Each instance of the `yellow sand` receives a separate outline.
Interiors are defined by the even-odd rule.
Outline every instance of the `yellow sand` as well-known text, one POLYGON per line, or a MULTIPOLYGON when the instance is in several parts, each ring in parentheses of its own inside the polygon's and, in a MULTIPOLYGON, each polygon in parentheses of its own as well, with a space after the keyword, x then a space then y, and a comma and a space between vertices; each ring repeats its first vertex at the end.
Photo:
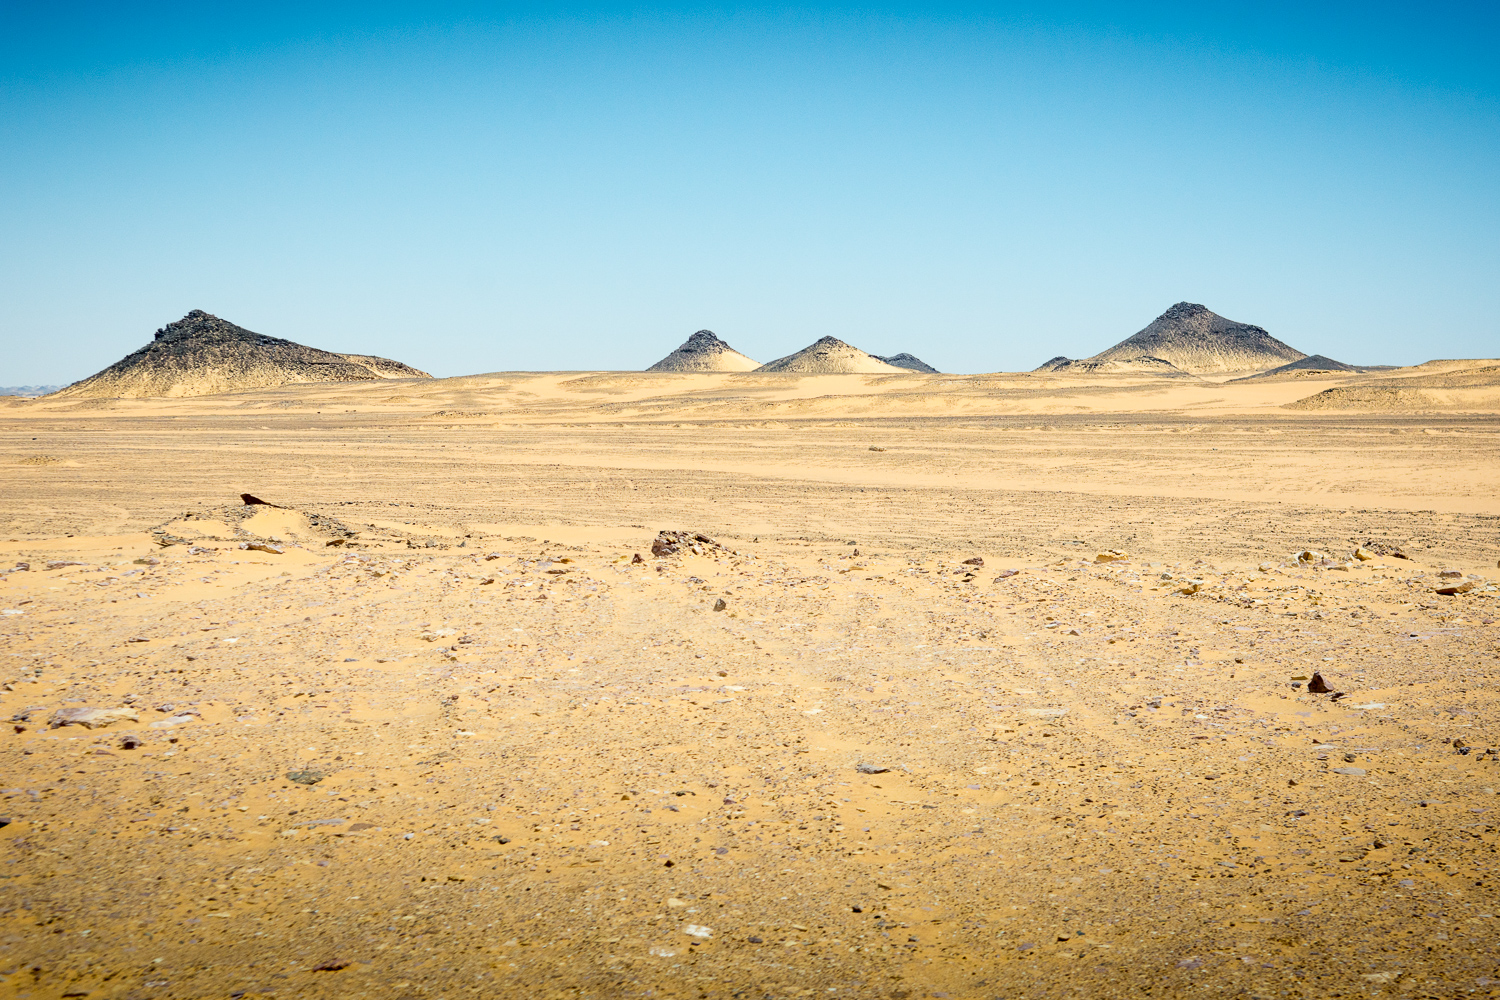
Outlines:
POLYGON ((498 374, 425 382, 299 386, 196 399, 24 403, 0 408, 0 571, 2 637, 0 810, 8 854, 0 889, 0 995, 402 997, 985 997, 1087 995, 1481 996, 1494 972, 1496 727, 1497 421, 1494 412, 1301 412, 1282 405, 1359 379, 1233 384, 1140 377, 498 374), (59 707, 128 705, 140 723, 48 729, 59 707), (718 542, 658 560, 650 547, 658 529, 698 531, 718 542), (1315 669, 1345 698, 1305 693, 1315 669), (242 507, 243 491, 282 507, 242 507))

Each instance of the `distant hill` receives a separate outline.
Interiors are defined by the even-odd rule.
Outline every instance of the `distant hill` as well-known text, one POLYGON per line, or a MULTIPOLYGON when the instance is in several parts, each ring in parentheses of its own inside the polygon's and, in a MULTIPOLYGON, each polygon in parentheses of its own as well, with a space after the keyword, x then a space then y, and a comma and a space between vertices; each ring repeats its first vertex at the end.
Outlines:
POLYGON ((892 366, 922 373, 939 373, 939 371, 913 355, 909 353, 903 353, 892 356, 872 356, 892 366))
POLYGON ((760 363, 736 351, 712 332, 706 329, 695 332, 682 345, 645 371, 654 372, 741 372, 754 370, 760 367, 760 363))
POLYGON ((1199 304, 1178 302, 1142 330, 1111 348, 1084 360, 1090 362, 1121 361, 1144 357, 1161 359, 1183 371, 1194 374, 1266 371, 1306 357, 1304 353, 1278 340, 1260 327, 1228 320, 1199 304))
POLYGON ((829 335, 800 351, 764 365, 758 371, 771 373, 829 374, 852 373, 909 373, 909 369, 895 366, 829 335))
POLYGON ((1072 360, 1064 358, 1054 358, 1036 371, 1068 375, 1125 374, 1155 374, 1182 377, 1196 377, 1163 359, 1149 356, 1140 356, 1113 360, 1072 360))
POLYGON ((201 310, 193 310, 180 320, 157 331, 153 341, 100 372, 56 392, 57 397, 187 397, 305 382, 341 382, 407 378, 432 378, 428 374, 395 361, 371 356, 333 353, 249 331, 201 310))
POLYGON ((61 388, 61 386, 51 385, 30 385, 26 386, 18 386, 0 387, 0 396, 9 396, 32 397, 49 394, 61 388))
POLYGON ((1331 359, 1321 355, 1311 355, 1296 361, 1234 381, 1271 379, 1281 377, 1304 377, 1316 372, 1360 372, 1366 370, 1331 359))

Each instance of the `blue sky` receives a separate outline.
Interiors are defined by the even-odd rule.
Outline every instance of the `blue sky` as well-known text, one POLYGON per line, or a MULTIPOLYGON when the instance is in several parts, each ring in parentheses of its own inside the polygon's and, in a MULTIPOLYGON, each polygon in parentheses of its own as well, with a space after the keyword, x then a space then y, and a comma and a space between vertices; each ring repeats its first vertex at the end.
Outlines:
POLYGON ((0 19, 0 384, 66 383, 108 365, 193 307, 311 346, 392 356, 442 376, 505 369, 644 368, 703 326, 764 361, 830 333, 875 353, 912 352, 947 371, 1028 370, 1052 355, 1087 356, 1125 337, 1180 299, 1262 326, 1298 348, 1361 364, 1500 354, 1500 15, 1494 5, 1102 5, 775 7, 368 4, 300 9, 289 4, 2 7, 0 19))

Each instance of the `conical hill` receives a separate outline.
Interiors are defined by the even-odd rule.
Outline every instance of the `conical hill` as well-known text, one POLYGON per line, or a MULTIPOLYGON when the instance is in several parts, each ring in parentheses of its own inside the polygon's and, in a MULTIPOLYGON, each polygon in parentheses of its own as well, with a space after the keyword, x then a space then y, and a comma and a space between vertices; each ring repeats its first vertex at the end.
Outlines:
POLYGON ((96 374, 57 391, 56 397, 187 397, 308 382, 339 382, 408 378, 431 378, 428 374, 395 361, 379 357, 333 353, 250 331, 200 310, 192 310, 184 318, 157 331, 153 341, 96 374))

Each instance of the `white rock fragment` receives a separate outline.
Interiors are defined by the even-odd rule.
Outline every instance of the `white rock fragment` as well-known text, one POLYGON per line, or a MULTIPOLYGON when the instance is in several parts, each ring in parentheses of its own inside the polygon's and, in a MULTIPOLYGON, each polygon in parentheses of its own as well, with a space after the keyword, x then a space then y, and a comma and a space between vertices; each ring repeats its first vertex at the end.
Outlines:
POLYGON ((53 729, 69 725, 81 725, 91 729, 106 726, 121 721, 138 722, 139 718, 137 711, 130 707, 110 708, 69 707, 60 709, 53 715, 50 724, 53 729))

